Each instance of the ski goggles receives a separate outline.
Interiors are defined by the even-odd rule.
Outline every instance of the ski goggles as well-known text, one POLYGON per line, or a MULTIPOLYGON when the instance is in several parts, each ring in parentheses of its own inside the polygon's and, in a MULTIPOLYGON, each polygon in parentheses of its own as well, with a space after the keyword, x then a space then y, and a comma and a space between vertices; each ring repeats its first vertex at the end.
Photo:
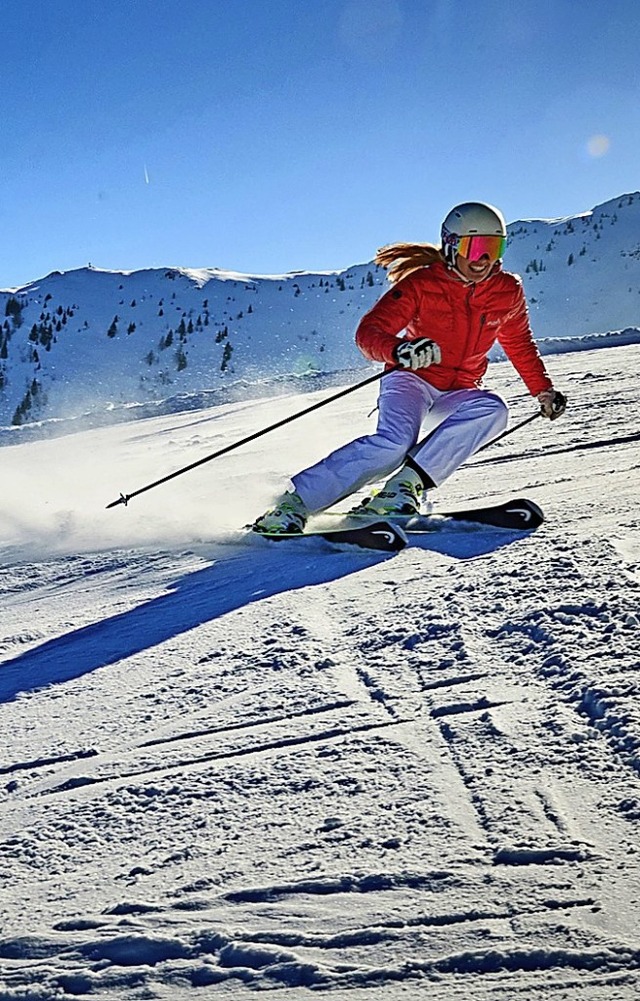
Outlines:
POLYGON ((497 261, 503 256, 507 243, 506 237, 495 235, 471 235, 458 237, 455 246, 456 253, 469 261, 474 262, 479 260, 486 255, 493 261, 497 261))

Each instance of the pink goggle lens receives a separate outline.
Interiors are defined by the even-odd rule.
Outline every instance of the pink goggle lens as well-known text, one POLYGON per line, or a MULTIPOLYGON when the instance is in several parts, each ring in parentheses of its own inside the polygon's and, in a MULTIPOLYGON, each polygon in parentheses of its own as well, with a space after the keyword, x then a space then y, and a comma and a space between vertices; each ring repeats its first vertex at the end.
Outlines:
POLYGON ((490 235, 476 235, 472 236, 464 236, 459 238, 456 248, 457 253, 464 258, 472 262, 479 261, 482 257, 487 256, 493 261, 496 261, 503 257, 507 242, 506 237, 490 235))

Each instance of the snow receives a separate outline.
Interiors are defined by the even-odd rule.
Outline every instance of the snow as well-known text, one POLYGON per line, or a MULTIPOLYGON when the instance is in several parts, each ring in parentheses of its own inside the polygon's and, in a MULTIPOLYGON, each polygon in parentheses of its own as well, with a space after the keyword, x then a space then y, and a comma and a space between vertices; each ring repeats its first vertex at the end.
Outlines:
MULTIPOLYGON (((0 727, 0 1000, 42 1001, 72 996, 123 999, 247 998, 264 991, 276 1001, 327 995, 339 1001, 423 999, 431 1001, 632 1001, 640 989, 640 737, 638 637, 640 572, 637 343, 595 348, 577 340, 578 351, 550 355, 546 362, 570 403, 562 420, 533 422, 479 455, 437 492, 440 509, 525 495, 542 505, 548 520, 532 535, 459 525, 423 538, 394 557, 307 541, 275 545, 237 530, 265 507, 291 473, 372 425, 376 388, 368 387, 108 512, 106 503, 336 392, 327 386, 308 394, 248 398, 45 438, 13 436, 4 446, 0 516, 0 727)), ((488 381, 510 400, 514 425, 535 407, 510 365, 496 361, 488 381)))

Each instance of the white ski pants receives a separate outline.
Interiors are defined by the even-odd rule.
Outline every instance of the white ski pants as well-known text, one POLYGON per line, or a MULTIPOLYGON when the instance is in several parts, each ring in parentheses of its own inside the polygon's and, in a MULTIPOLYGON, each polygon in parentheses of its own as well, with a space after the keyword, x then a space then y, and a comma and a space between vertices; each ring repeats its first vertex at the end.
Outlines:
POLYGON ((439 391, 412 372, 394 371, 383 377, 378 402, 378 423, 375 433, 361 437, 338 449, 316 464, 295 475, 291 481, 310 513, 323 510, 369 483, 386 477, 402 466, 408 454, 438 486, 484 444, 506 428, 508 417, 507 405, 501 396, 493 392, 477 389, 439 391), (419 442, 420 432, 427 421, 428 435, 419 442))

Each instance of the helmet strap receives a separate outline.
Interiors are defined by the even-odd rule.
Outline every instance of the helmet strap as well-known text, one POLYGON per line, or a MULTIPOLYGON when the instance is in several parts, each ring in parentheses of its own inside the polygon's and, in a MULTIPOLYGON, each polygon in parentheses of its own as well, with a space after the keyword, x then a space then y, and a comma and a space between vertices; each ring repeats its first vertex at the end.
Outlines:
POLYGON ((456 258, 457 254, 455 246, 445 242, 443 245, 442 250, 446 261, 449 266, 455 268, 456 264, 456 258))

